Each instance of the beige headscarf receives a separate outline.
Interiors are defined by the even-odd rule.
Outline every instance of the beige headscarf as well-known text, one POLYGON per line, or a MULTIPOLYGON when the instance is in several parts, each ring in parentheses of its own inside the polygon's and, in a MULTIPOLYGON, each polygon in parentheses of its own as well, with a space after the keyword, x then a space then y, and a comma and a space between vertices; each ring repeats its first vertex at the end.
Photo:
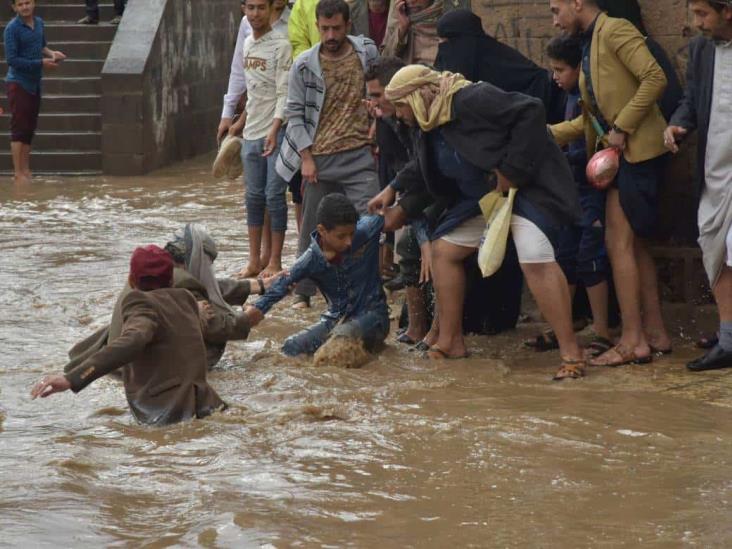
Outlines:
POLYGON ((426 132, 451 121, 453 95, 458 91, 471 83, 460 74, 448 72, 438 72, 422 65, 408 65, 397 72, 385 89, 385 98, 394 104, 405 103, 409 104, 421 129, 426 132))

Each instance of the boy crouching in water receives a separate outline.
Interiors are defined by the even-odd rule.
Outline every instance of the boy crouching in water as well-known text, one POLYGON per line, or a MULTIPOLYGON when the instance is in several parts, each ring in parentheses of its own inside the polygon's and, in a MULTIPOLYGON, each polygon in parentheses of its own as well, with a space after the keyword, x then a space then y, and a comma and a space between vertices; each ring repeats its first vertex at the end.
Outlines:
POLYGON ((357 211, 345 195, 333 193, 325 196, 319 205, 316 216, 317 228, 313 233, 310 246, 295 263, 288 274, 273 284, 263 297, 246 310, 252 327, 259 323, 270 308, 288 294, 288 288, 302 279, 309 278, 314 281, 328 303, 328 308, 318 323, 286 339, 282 351, 289 356, 314 354, 330 336, 360 340, 367 351, 376 351, 382 344, 389 332, 389 314, 379 270, 379 237, 384 225, 382 216, 366 216, 360 219, 357 211))
POLYGON ((122 301, 123 328, 120 336, 66 374, 47 376, 35 385, 31 393, 32 398, 43 397, 70 389, 76 394, 97 379, 125 365, 123 378, 127 399, 133 414, 139 422, 152 425, 164 425, 206 416, 226 406, 206 380, 207 361, 198 302, 188 290, 170 287, 173 279, 173 261, 170 253, 152 245, 136 249, 131 257, 129 281, 132 290, 122 301))

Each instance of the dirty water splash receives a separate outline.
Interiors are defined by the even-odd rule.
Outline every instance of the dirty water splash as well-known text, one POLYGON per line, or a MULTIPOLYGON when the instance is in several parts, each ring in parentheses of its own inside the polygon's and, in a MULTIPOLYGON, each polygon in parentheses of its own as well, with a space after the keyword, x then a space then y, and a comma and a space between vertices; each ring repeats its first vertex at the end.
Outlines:
MULTIPOLYGON (((216 267, 221 274, 240 269, 246 257, 243 193, 240 183, 212 181, 202 160, 140 179, 46 180, 22 191, 0 184, 0 426, 0 546, 116 545, 232 547, 253 546, 368 546, 583 547, 656 546, 723 547, 732 545, 729 511, 732 492, 732 379, 726 371, 698 377, 686 374, 680 365, 695 352, 679 344, 674 358, 646 367, 593 371, 578 383, 549 384, 557 356, 522 352, 520 340, 537 329, 533 325, 509 335, 468 339, 474 359, 443 364, 429 363, 395 344, 360 369, 318 367, 285 358, 277 352, 283 338, 317 320, 319 309, 296 314, 283 302, 246 342, 231 345, 210 381, 232 408, 206 420, 159 430, 138 426, 131 419, 118 383, 102 379, 81 393, 30 402, 28 388, 41 375, 61 368, 68 347, 104 323, 126 275, 128 256, 137 244, 162 243, 184 222, 205 223, 221 245, 216 267)), ((295 244, 291 234, 286 247, 287 263, 294 258, 295 244)))

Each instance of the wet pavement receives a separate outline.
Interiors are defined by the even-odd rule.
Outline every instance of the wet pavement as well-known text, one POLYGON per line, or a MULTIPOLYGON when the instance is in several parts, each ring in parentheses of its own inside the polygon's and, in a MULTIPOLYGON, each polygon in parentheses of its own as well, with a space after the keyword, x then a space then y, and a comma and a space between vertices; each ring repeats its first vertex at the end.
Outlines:
MULTIPOLYGON (((732 475, 732 372, 687 373, 682 365, 697 354, 689 341, 713 321, 710 311, 668 307, 676 352, 648 366, 591 370, 585 380, 558 384, 548 381, 557 366, 556 353, 535 354, 521 349, 521 340, 539 329, 535 324, 498 337, 469 337, 471 360, 432 364, 394 344, 361 370, 315 367, 283 358, 276 352, 284 337, 316 320, 319 309, 295 313, 283 301, 245 342, 230 345, 220 366, 209 377, 231 409, 202 421, 160 429, 139 426, 130 418, 119 383, 103 378, 78 395, 66 394, 32 402, 27 395, 34 380, 63 366, 68 347, 106 322, 125 277, 130 253, 138 244, 163 243, 185 222, 204 222, 219 242, 218 273, 237 272, 247 259, 242 185, 214 180, 208 174, 207 158, 141 178, 106 178, 38 181, 25 190, 0 181, 0 493, 0 546, 51 547, 63 546, 358 547, 727 547, 732 546, 732 525, 729 521, 732 475)), ((294 233, 287 240, 286 263, 293 261, 294 233)))

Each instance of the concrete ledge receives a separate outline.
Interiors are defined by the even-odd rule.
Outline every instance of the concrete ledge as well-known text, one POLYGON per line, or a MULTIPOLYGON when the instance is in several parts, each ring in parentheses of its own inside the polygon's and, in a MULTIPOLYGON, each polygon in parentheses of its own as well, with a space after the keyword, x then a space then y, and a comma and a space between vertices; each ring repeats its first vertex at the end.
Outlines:
POLYGON ((232 53, 241 16, 239 1, 233 0, 130 0, 102 72, 102 114, 103 165, 105 173, 113 175, 137 175, 215 149, 215 128, 220 118, 222 98, 227 86, 232 53))

